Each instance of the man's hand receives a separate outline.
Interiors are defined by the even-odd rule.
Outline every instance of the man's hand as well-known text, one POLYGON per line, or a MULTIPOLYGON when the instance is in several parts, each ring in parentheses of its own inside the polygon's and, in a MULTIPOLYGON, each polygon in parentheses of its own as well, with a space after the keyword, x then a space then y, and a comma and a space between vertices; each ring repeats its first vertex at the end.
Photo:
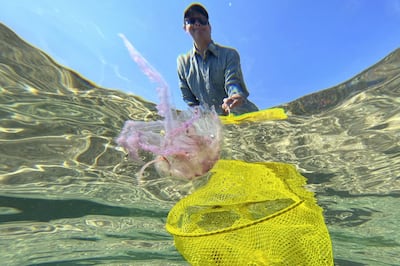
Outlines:
POLYGON ((243 96, 239 94, 233 94, 232 96, 223 99, 223 103, 222 106, 221 106, 225 113, 230 113, 230 110, 234 108, 243 104, 244 100, 243 96))

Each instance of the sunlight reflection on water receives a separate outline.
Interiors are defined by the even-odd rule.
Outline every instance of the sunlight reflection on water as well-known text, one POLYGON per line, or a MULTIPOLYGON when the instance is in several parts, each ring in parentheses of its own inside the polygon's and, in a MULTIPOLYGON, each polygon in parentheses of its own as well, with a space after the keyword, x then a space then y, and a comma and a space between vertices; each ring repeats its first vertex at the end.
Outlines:
MULTIPOLYGON (((126 154, 113 143, 125 120, 154 121, 157 117, 155 105, 140 98, 117 91, 100 88, 80 76, 57 65, 46 55, 24 43, 1 24, 0 31, 1 62, 0 67, 0 153, 0 256, 4 264, 13 265, 64 263, 161 265, 187 265, 174 247, 172 238, 164 229, 166 215, 175 202, 194 189, 189 184, 159 177, 151 166, 148 170, 146 186, 138 187, 134 175, 142 167, 126 160, 126 154)), ((400 52, 396 51, 383 61, 353 79, 334 88, 301 98, 284 106, 290 115, 287 120, 225 126, 222 158, 249 161, 278 161, 296 165, 300 172, 308 178, 308 188, 316 192, 319 205, 324 208, 326 223, 331 234, 336 265, 399 265, 400 237, 397 224, 400 214, 396 209, 400 190, 400 131, 400 52)), ((151 154, 142 159, 151 160, 151 154)))

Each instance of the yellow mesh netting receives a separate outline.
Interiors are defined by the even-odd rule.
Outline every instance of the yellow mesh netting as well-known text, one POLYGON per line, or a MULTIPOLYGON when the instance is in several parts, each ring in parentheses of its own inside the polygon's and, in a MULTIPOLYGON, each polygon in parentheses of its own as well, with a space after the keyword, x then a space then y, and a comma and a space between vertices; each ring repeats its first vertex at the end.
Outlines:
POLYGON ((292 165, 281 163, 249 163, 231 160, 220 160, 212 170, 213 174, 208 183, 190 195, 178 202, 171 210, 168 216, 166 228, 174 237, 175 246, 188 262, 195 265, 333 265, 333 260, 331 242, 324 220, 321 209, 316 203, 313 193, 304 189, 305 178, 298 173, 292 165))
POLYGON ((275 120, 286 119, 287 117, 283 108, 271 108, 271 109, 267 109, 254 112, 247 113, 239 115, 236 115, 220 116, 220 118, 223 124, 238 124, 244 122, 253 122, 271 120, 275 120))

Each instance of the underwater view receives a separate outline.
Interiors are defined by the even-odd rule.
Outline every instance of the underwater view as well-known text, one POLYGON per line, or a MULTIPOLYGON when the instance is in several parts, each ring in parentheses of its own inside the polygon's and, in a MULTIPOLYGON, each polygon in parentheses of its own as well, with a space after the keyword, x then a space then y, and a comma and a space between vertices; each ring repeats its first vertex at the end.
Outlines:
MULTIPOLYGON (((126 152, 115 143, 126 120, 155 121, 159 119, 156 104, 131 94, 116 90, 99 87, 78 73, 63 67, 42 51, 25 42, 4 24, 0 24, 0 150, 0 258, 3 265, 189 265, 174 246, 174 239, 165 228, 168 213, 177 202, 207 181, 207 175, 194 183, 162 177, 151 165, 143 172, 144 184, 138 184, 137 174, 143 166, 128 159, 126 152)), ((400 239, 398 202, 400 197, 400 50, 398 49, 358 75, 332 88, 307 95, 281 106, 286 112, 288 119, 224 125, 221 159, 251 162, 279 162, 293 165, 307 180, 306 189, 314 192, 318 204, 323 210, 326 225, 331 238, 335 265, 400 265, 400 239)), ((145 154, 145 161, 153 160, 151 154, 145 154)))

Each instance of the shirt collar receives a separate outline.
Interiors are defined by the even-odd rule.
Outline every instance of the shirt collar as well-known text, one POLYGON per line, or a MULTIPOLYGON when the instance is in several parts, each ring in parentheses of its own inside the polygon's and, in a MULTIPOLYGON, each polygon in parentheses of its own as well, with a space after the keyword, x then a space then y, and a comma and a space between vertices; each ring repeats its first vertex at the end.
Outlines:
MULTIPOLYGON (((211 41, 207 49, 207 51, 210 51, 213 55, 218 57, 219 53, 218 52, 218 48, 216 44, 212 41, 211 41)), ((192 53, 192 57, 194 57, 197 52, 197 50, 194 44, 193 46, 192 53)))

